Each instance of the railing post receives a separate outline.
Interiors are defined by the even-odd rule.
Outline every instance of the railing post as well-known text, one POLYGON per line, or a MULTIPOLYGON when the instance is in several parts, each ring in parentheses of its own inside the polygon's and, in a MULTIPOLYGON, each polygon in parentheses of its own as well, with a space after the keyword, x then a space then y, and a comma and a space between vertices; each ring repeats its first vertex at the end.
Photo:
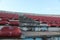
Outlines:
POLYGON ((42 40, 48 40, 47 37, 48 36, 44 36, 43 35, 42 40))
POLYGON ((36 40, 36 38, 33 38, 33 40, 36 40))

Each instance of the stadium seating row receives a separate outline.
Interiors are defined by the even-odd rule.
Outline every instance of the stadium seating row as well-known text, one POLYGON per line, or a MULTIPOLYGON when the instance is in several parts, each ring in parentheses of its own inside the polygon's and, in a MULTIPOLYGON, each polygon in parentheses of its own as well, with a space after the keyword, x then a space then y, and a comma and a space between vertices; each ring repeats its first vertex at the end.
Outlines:
POLYGON ((4 25, 7 24, 15 26, 19 26, 19 21, 15 21, 19 19, 19 15, 18 14, 6 13, 1 12, 3 13, 1 13, 0 11, 0 25, 4 25), (12 20, 14 21, 11 21, 12 20))
POLYGON ((38 16, 30 15, 26 15, 27 17, 32 19, 36 21, 40 21, 38 22, 42 21, 40 22, 48 24, 51 26, 60 26, 60 17, 56 17, 46 16, 38 16))
POLYGON ((0 18, 12 19, 19 19, 19 15, 18 14, 14 14, 6 13, 0 13, 0 18))
POLYGON ((16 38, 20 38, 21 34, 21 32, 20 28, 18 28, 20 23, 19 22, 18 18, 19 20, 19 15, 17 14, 5 13, 6 12, 2 13, 4 12, 1 13, 0 11, 0 38, 14 38, 12 37, 16 38))

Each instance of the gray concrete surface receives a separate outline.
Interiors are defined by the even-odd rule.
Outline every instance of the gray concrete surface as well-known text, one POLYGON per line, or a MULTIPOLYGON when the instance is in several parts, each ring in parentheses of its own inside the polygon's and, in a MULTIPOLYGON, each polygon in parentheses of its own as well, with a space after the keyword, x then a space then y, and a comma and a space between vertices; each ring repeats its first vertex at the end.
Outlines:
POLYGON ((23 32, 24 36, 28 37, 31 36, 55 36, 60 35, 60 32, 23 32))

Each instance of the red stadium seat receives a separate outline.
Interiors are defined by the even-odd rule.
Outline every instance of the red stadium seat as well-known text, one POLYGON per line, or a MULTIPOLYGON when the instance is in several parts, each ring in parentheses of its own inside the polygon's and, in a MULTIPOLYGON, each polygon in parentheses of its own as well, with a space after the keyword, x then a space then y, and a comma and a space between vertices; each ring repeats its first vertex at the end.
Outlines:
POLYGON ((10 37, 10 38, 15 37, 16 38, 17 37, 17 38, 21 36, 21 31, 20 28, 17 27, 14 27, 14 26, 12 27, 11 26, 7 26, 2 28, 0 31, 0 37, 4 37, 4 38, 7 37, 7 38, 10 37), (10 27, 11 27, 11 28, 10 27), (11 28, 12 28, 12 29, 11 28))
POLYGON ((16 15, 13 14, 7 14, 7 18, 11 19, 16 15))
POLYGON ((7 14, 7 18, 12 19, 16 17, 18 17, 18 15, 16 14, 7 14))
POLYGON ((5 31, 9 31, 9 27, 4 27, 0 30, 5 31))
POLYGON ((6 14, 4 13, 0 13, 0 18, 5 18, 6 16, 6 14))
POLYGON ((19 15, 17 14, 5 13, 0 13, 0 18, 6 18, 13 19, 17 19, 18 20, 19 19, 19 15))
POLYGON ((21 33, 21 31, 20 31, 21 30, 15 27, 14 29, 12 30, 12 35, 13 37, 16 37, 16 36, 19 37, 21 33), (20 32, 18 33, 18 32, 20 32), (15 34, 14 33, 15 33, 15 34), (19 34, 20 33, 20 34, 19 34), (17 34, 17 35, 16 35, 17 34))
POLYGON ((19 19, 19 15, 16 14, 13 19, 18 20, 19 19))
POLYGON ((9 23, 10 25, 19 26, 19 21, 9 21, 9 23))
POLYGON ((1 18, 3 22, 4 21, 9 21, 9 19, 7 18, 1 18))
POLYGON ((0 21, 0 25, 4 25, 8 23, 7 21, 0 21))

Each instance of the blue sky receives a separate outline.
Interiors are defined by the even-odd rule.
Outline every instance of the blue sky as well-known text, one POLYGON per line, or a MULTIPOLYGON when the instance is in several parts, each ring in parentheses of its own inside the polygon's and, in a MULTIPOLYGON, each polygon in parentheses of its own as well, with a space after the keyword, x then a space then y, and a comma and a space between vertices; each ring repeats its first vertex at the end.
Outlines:
POLYGON ((22 12, 32 13, 45 14, 60 14, 60 0, 0 0, 0 10, 7 11, 22 12))

